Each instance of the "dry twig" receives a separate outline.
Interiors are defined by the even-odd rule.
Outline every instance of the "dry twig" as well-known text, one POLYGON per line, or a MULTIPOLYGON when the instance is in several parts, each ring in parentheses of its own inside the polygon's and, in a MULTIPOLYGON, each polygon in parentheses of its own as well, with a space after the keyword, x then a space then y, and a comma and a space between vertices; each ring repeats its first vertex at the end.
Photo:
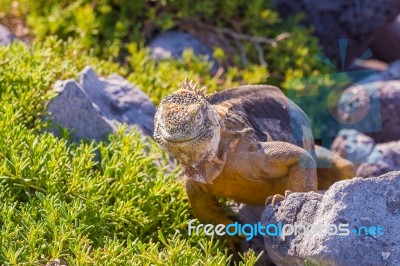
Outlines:
POLYGON ((286 32, 280 34, 274 38, 268 38, 240 33, 228 28, 220 28, 203 22, 197 18, 178 21, 177 26, 181 29, 187 31, 197 36, 211 46, 220 46, 226 51, 233 53, 240 53, 240 57, 243 65, 248 66, 248 59, 246 50, 242 43, 243 42, 252 42, 256 49, 258 54, 259 63, 267 68, 268 65, 264 57, 264 53, 262 45, 270 45, 273 47, 277 46, 279 42, 289 37, 291 35, 286 32), (236 49, 233 47, 236 46, 236 49))

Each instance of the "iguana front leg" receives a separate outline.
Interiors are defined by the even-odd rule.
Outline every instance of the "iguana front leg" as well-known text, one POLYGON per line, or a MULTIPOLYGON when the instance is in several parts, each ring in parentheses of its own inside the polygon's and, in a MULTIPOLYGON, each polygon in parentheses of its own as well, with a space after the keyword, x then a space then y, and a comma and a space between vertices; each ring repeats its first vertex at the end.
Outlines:
POLYGON ((232 220, 228 219, 223 209, 215 196, 209 193, 204 189, 203 184, 192 180, 187 177, 185 184, 189 202, 196 217, 202 222, 216 224, 222 224, 227 225, 233 223, 232 220))
MULTIPOLYGON (((316 168, 316 163, 312 156, 304 149, 295 145, 285 142, 275 141, 277 142, 261 142, 261 147, 253 156, 253 157, 258 169, 265 174, 265 179, 278 178, 285 180, 280 189, 285 191, 288 190, 291 192, 297 192, 316 191, 318 186, 318 182, 316 168)), ((284 199, 284 196, 280 195, 284 191, 274 191, 275 196, 271 199, 273 204, 284 199)))
MULTIPOLYGON (((221 224, 228 225, 234 222, 228 218, 222 207, 215 196, 209 193, 204 189, 203 184, 189 179, 188 177, 185 181, 185 185, 189 201, 193 211, 198 220, 204 223, 208 223, 216 225, 221 224)), ((234 254, 236 254, 236 245, 240 242, 240 237, 236 236, 231 236, 225 235, 226 243, 228 249, 234 254)))

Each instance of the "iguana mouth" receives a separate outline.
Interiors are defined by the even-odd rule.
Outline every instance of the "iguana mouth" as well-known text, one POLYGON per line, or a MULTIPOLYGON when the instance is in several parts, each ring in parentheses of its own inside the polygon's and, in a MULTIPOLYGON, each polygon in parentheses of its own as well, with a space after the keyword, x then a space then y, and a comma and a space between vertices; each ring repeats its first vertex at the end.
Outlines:
POLYGON ((182 143, 186 142, 193 141, 201 137, 202 134, 204 134, 204 132, 201 132, 195 135, 189 136, 180 136, 176 137, 168 133, 163 129, 161 129, 161 136, 165 141, 173 143, 182 143))
POLYGON ((198 134, 198 135, 191 137, 174 137, 170 135, 168 136, 162 135, 163 139, 168 142, 175 143, 183 143, 195 140, 200 137, 201 134, 198 134))

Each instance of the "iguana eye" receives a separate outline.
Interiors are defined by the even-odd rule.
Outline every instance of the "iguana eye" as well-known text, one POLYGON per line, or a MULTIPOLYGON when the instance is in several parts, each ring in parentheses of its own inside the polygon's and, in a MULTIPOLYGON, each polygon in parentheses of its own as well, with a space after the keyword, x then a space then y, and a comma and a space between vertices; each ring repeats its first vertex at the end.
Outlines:
POLYGON ((191 127, 189 123, 185 123, 183 126, 184 130, 188 131, 190 128, 191 127))

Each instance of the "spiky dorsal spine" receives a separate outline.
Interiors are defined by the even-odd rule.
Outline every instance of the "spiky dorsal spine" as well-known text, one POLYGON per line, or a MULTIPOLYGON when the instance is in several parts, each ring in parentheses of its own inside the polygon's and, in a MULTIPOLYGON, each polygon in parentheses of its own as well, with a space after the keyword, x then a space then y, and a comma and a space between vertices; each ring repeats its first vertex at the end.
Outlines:
POLYGON ((186 76, 182 83, 181 88, 184 89, 195 92, 196 94, 205 97, 206 87, 201 87, 199 90, 199 84, 198 82, 194 83, 193 82, 192 80, 189 81, 187 76, 186 76))

